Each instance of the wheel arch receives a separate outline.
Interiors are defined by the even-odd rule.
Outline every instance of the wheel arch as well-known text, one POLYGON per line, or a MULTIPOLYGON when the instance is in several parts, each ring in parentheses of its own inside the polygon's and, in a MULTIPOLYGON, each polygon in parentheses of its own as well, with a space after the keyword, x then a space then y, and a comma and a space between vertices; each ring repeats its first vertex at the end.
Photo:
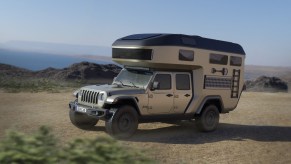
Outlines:
POLYGON ((114 108, 115 108, 119 106, 125 105, 129 105, 133 107, 135 109, 139 116, 141 115, 140 111, 139 110, 138 103, 138 99, 135 97, 119 97, 114 104, 110 105, 114 108))
POLYGON ((222 100, 221 97, 222 96, 206 96, 203 100, 199 107, 195 113, 196 114, 200 114, 205 107, 211 104, 214 104, 218 109, 220 114, 221 112, 222 114, 223 108, 224 110, 224 105, 222 100))

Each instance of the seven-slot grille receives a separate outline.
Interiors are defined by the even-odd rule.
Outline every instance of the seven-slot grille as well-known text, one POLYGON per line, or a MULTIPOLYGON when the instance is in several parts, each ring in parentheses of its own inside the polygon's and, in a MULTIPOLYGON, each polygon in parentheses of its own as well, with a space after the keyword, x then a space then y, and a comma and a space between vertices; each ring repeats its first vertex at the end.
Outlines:
POLYGON ((82 90, 82 92, 81 101, 84 102, 96 104, 98 104, 98 98, 99 92, 92 91, 86 90, 82 90))

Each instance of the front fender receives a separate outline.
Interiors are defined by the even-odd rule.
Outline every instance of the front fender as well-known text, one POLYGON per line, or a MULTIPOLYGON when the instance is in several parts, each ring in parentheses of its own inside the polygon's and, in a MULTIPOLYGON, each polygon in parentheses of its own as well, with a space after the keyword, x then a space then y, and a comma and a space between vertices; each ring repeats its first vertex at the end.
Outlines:
POLYGON ((129 105, 133 106, 137 111, 139 115, 140 113, 140 111, 138 105, 138 98, 133 96, 123 95, 117 95, 119 96, 115 95, 117 96, 112 96, 108 98, 107 97, 106 104, 108 104, 113 106, 122 105, 129 105))

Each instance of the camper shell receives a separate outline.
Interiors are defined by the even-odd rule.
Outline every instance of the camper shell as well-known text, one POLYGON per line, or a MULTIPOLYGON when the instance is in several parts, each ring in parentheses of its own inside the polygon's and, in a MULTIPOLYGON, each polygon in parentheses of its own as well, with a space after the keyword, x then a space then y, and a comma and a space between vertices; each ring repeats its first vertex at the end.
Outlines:
MULTIPOLYGON (((133 130, 126 134, 118 127, 121 123, 115 120, 121 120, 114 117, 122 117, 124 112, 128 115, 124 122, 129 122, 127 126, 134 124, 133 129, 137 128, 137 124, 141 122, 164 121, 187 120, 195 119, 199 128, 203 131, 211 131, 216 129, 219 118, 219 113, 227 113, 235 109, 238 103, 243 88, 244 76, 244 65, 245 53, 243 49, 239 44, 195 36, 176 34, 135 34, 118 39, 112 45, 112 61, 125 66, 120 73, 113 81, 112 85, 92 86, 88 86, 81 88, 77 95, 77 100, 70 103, 70 111, 74 113, 87 115, 98 120, 102 119, 106 121, 106 128, 108 133, 114 135, 129 136, 133 134, 133 130)), ((73 113, 71 119, 73 124, 78 124, 74 120, 74 115, 73 113)))

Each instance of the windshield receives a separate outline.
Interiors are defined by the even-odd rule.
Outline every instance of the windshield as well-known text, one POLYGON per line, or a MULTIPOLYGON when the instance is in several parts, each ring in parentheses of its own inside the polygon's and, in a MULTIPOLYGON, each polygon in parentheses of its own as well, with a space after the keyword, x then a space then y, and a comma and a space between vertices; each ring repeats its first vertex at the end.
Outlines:
POLYGON ((115 79, 113 82, 113 84, 120 84, 123 86, 127 86, 139 88, 146 88, 153 74, 151 71, 143 70, 127 69, 123 69, 115 79))

